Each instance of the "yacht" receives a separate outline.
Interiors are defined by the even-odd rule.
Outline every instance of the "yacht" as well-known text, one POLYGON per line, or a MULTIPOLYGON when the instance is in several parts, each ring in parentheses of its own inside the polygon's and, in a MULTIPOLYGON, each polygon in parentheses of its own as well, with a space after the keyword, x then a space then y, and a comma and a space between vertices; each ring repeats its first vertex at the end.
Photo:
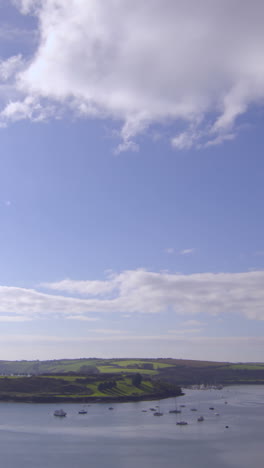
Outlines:
POLYGON ((54 412, 54 416, 59 417, 64 417, 68 414, 62 409, 58 410, 55 410, 54 412))
POLYGON ((175 425, 181 425, 181 426, 189 424, 185 421, 180 421, 175 423, 177 424, 175 425))
POLYGON ((169 413, 174 414, 182 413, 181 412, 181 410, 176 409, 174 410, 170 410, 169 413))

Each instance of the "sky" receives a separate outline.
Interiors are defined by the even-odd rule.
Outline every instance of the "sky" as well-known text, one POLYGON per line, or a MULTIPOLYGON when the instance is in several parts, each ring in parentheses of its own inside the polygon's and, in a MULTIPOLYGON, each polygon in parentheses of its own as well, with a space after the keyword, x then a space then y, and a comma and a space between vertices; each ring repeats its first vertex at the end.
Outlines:
POLYGON ((0 359, 44 359, 98 357, 166 357, 241 362, 264 362, 264 223, 263 210, 264 190, 263 125, 264 103, 264 5, 262 1, 218 0, 132 0, 0 0, 0 359))

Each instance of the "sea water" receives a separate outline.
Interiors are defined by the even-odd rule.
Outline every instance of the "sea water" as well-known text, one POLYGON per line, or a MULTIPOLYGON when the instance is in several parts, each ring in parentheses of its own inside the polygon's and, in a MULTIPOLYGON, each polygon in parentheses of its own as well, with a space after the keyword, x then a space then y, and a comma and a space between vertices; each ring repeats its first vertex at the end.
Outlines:
POLYGON ((185 395, 174 399, 147 402, 112 404, 113 410, 109 410, 109 404, 93 404, 86 406, 87 414, 77 414, 81 407, 77 404, 62 404, 63 409, 68 413, 65 418, 53 417, 54 409, 60 409, 57 404, 0 403, 0 454, 1 466, 8 468, 148 468, 202 468, 214 466, 214 468, 236 467, 243 468, 263 468, 264 464, 263 438, 264 434, 264 386, 228 386, 221 390, 184 390, 185 395), (150 408, 156 407, 164 415, 159 417, 154 416, 150 408), (181 414, 169 414, 176 407, 182 410, 181 414), (180 419, 189 423, 185 426, 175 425, 180 419), (200 415, 204 416, 204 422, 196 422, 200 415), (197 411, 190 410, 195 407, 197 411))

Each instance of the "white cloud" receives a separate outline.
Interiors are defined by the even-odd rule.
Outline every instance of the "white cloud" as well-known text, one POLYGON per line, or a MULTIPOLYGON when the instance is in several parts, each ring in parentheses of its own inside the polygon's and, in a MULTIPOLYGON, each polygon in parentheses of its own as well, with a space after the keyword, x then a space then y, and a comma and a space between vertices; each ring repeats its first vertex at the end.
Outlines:
POLYGON ((126 330, 110 329, 106 328, 108 329, 98 328, 100 329, 92 329, 91 332, 94 333, 101 335, 111 335, 115 336, 116 335, 123 336, 127 336, 127 332, 128 333, 126 330))
POLYGON ((202 326, 206 324, 202 321, 196 320, 188 320, 184 322, 183 321, 182 325, 188 327, 194 327, 199 326, 197 327, 202 326))
POLYGON ((187 275, 162 272, 151 272, 140 269, 113 274, 104 281, 82 281, 78 282, 70 279, 60 282, 44 284, 51 289, 55 289, 57 294, 46 294, 33 289, 0 286, 0 315, 22 315, 30 318, 49 317, 63 317, 73 319, 73 317, 80 320, 92 313, 121 313, 125 315, 135 313, 162 313, 168 310, 180 315, 201 314, 218 315, 230 313, 236 313, 251 319, 264 320, 264 271, 259 271, 240 273, 203 273, 187 275), (73 292, 87 296, 83 298, 66 295, 73 292), (59 290, 65 295, 58 295, 59 290))
POLYGON ((168 331, 169 334, 173 334, 176 338, 176 336, 183 337, 181 336, 187 337, 188 335, 199 334, 202 330, 202 328, 192 328, 194 329, 189 328, 183 329, 178 328, 176 329, 172 329, 168 331))
POLYGON ((88 322, 95 322, 101 320, 97 317, 91 317, 83 315, 79 315, 75 314, 77 315, 68 315, 67 314, 66 319, 70 320, 74 320, 88 322))
POLYGON ((166 248, 165 251, 167 254, 174 254, 175 250, 174 248, 170 247, 171 248, 166 248))
POLYGON ((179 252, 180 255, 187 255, 191 254, 195 252, 195 249, 194 248, 190 248, 188 249, 184 249, 179 252))
POLYGON ((20 316, 18 315, 0 315, 0 322, 25 322, 30 321, 30 317, 21 315, 20 316))
POLYGON ((15 75, 23 66, 23 60, 21 54, 14 56, 12 56, 6 60, 0 60, 0 81, 6 81, 15 75))
POLYGON ((2 121, 36 117, 36 113, 49 117, 69 107, 79 116, 111 117, 124 123, 120 133, 122 140, 118 149, 136 148, 133 138, 153 123, 162 123, 180 120, 185 122, 187 128, 171 137, 172 145, 179 149, 212 145, 234 138, 235 134, 234 126, 238 117, 246 112, 250 105, 263 104, 264 92, 264 62, 263 58, 264 40, 263 20, 264 6, 262 1, 245 2, 224 0, 220 2, 189 0, 167 0, 165 8, 163 0, 149 2, 121 0, 25 0, 15 0, 25 14, 35 14, 39 21, 39 42, 34 54, 21 72, 16 74, 15 88, 22 94, 19 100, 24 107, 26 98, 34 99, 27 103, 35 110, 22 112, 17 101, 11 111, 4 109, 1 116, 2 121), (47 103, 54 103, 49 111, 45 110, 47 103))
POLYGON ((68 279, 66 279, 61 281, 52 283, 42 283, 41 286, 58 291, 65 291, 71 294, 90 295, 100 295, 108 293, 113 291, 113 283, 111 280, 103 281, 79 281, 68 279))

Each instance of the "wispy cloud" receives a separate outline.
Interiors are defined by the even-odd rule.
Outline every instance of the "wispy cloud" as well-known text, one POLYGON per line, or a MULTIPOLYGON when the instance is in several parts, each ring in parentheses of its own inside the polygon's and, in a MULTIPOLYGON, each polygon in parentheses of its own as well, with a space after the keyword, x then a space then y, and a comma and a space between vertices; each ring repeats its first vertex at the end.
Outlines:
POLYGON ((13 77, 19 71, 23 68, 24 62, 21 54, 14 56, 12 56, 5 60, 0 60, 0 82, 2 81, 6 81, 13 77))
POLYGON ((75 314, 76 315, 68 315, 67 314, 66 319, 71 320, 81 321, 88 322, 96 322, 100 320, 100 318, 96 317, 92 317, 83 315, 79 315, 75 314))
POLYGON ((171 255, 175 253, 175 249, 172 247, 168 248, 166 248, 165 251, 166 253, 171 255))
POLYGON ((174 255, 172 254, 179 255, 189 255, 194 253, 195 251, 195 249, 194 248, 190 248, 186 249, 178 250, 173 247, 168 247, 170 248, 166 248, 165 251, 167 254, 174 255))
POLYGON ((194 253, 195 251, 195 249, 193 248, 187 248, 189 249, 184 249, 180 251, 179 252, 180 255, 189 255, 194 253))
POLYGON ((183 337, 182 336, 188 337, 186 336, 198 334, 202 332, 202 328, 184 328, 182 329, 178 328, 176 329, 171 329, 167 332, 170 334, 174 334, 172 335, 177 336, 183 337))
MULTIPOLYGON (((185 124, 185 130, 170 136, 172 146, 178 149, 215 145, 234 138, 236 134, 236 120, 255 104, 262 105, 264 96, 264 69, 262 65, 264 37, 263 24, 263 3, 259 1, 253 4, 223 1, 218 3, 203 1, 189 0, 185 2, 166 1, 166 9, 163 0, 153 2, 101 0, 14 0, 24 14, 32 14, 37 17, 39 26, 39 39, 31 58, 17 69, 12 84, 19 96, 0 111, 1 124, 20 119, 41 119, 59 115, 69 108, 76 117, 110 117, 123 123, 120 133, 121 141, 119 150, 136 149, 135 137, 146 130, 153 123, 160 123, 182 120, 185 124)), ((19 56, 13 56, 3 63, 4 77, 9 76, 9 69, 19 56)), ((7 30, 1 30, 6 36, 14 34, 7 30)))
POLYGON ((14 322, 12 323, 19 322, 26 322, 31 320, 31 318, 29 316, 25 315, 0 315, 0 322, 14 322))
POLYGON ((205 322, 204 321, 196 320, 188 320, 183 322, 182 321, 182 326, 189 327, 200 327, 205 325, 205 322))
POLYGON ((108 313, 121 313, 125 315, 136 313, 162 313, 169 310, 175 314, 189 316, 195 314, 219 315, 233 313, 257 320, 264 320, 264 271, 260 271, 237 273, 204 273, 187 275, 164 272, 152 272, 140 269, 124 271, 119 274, 113 274, 104 281, 75 281, 70 279, 52 283, 45 283, 45 287, 56 291, 56 295, 41 292, 37 290, 14 287, 0 286, 0 315, 17 315, 34 319, 42 317, 62 317, 79 320, 86 320, 82 317, 95 318, 93 314, 108 313), (70 296, 74 292, 82 297, 70 296))

